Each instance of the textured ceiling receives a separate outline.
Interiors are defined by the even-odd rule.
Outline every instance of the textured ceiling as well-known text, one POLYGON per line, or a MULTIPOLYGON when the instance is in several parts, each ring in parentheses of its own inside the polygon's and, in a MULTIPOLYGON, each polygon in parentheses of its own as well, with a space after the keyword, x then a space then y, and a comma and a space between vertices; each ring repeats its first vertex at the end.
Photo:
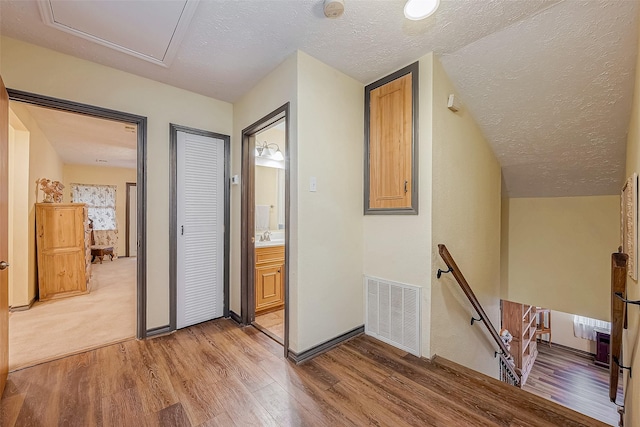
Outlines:
MULTIPOLYGON (((451 52, 524 18, 558 0, 474 0, 442 1, 437 14, 423 21, 408 21, 403 14, 404 0, 347 0, 344 15, 338 19, 324 18, 321 0, 201 0, 172 66, 167 69, 48 27, 43 23, 35 0, 1 0, 0 32, 5 35, 126 71, 229 102, 234 102, 298 48, 364 83, 369 83, 431 51, 438 53, 451 52)), ((151 18, 153 2, 149 2, 151 18)), ((127 33, 127 28, 122 27, 122 33, 127 33)))
POLYGON ((440 56, 465 105, 474 115, 502 163, 507 192, 511 197, 604 194, 617 194, 623 179, 625 139, 629 118, 635 59, 638 3, 634 0, 587 1, 567 0, 443 0, 437 13, 424 21, 406 21, 402 11, 405 0, 347 0, 344 16, 333 20, 323 17, 322 0, 202 0, 171 67, 163 68, 43 25, 35 0, 0 0, 0 32, 5 35, 233 103, 298 48, 366 84, 387 74, 431 51, 440 56))
POLYGON ((600 2, 596 1, 577 2, 566 1, 442 57, 443 65, 459 90, 463 102, 473 114, 491 144, 503 168, 504 183, 510 197, 619 194, 624 180, 626 137, 634 87, 636 53, 638 3, 629 1, 600 2))
POLYGON ((62 160, 66 164, 80 164, 92 166, 132 168, 137 168, 137 132, 135 125, 95 118, 78 114, 27 105, 27 109, 62 160))

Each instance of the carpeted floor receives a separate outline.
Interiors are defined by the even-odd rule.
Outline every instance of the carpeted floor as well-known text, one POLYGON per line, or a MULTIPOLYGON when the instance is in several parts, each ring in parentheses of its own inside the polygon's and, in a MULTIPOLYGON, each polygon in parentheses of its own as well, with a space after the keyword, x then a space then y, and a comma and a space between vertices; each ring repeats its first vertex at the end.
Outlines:
POLYGON ((132 258, 120 258, 92 265, 93 271, 91 282, 91 290, 89 294, 43 302, 36 302, 29 310, 10 313, 9 324, 9 367, 11 371, 34 365, 68 355, 135 337, 136 325, 136 257, 132 258))

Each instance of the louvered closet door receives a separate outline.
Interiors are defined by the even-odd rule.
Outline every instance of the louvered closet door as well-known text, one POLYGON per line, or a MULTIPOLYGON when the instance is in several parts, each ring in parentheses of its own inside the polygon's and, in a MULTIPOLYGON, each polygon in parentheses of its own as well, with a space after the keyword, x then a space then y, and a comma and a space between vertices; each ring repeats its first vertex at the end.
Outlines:
POLYGON ((177 157, 177 233, 178 237, 177 258, 177 327, 181 328, 223 316, 224 203, 224 140, 178 132, 177 157))

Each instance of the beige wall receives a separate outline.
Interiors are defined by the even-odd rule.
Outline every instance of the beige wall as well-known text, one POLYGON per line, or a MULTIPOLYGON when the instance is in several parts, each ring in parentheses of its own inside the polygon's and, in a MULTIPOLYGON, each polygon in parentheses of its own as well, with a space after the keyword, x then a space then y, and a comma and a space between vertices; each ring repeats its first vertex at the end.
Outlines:
MULTIPOLYGON (((577 337, 574 335, 573 324, 573 314, 551 310, 551 321, 552 336, 551 334, 552 345, 557 344, 594 354, 596 353, 596 343, 593 341, 577 337)), ((545 340, 549 340, 547 335, 541 336, 545 340)))
POLYGON ((503 245, 508 262, 508 280, 505 299, 549 308, 560 311, 582 315, 606 321, 610 320, 609 294, 610 284, 610 254, 616 251, 619 244, 619 219, 620 201, 619 196, 591 196, 586 197, 532 198, 513 198, 508 200, 508 223, 507 246, 503 245))
MULTIPOLYGON (((429 53, 419 60, 419 89, 420 93, 419 116, 419 157, 418 161, 419 179, 419 215, 366 215, 363 220, 363 270, 365 275, 377 277, 397 282, 411 284, 422 288, 422 320, 422 356, 431 357, 430 346, 431 268, 430 258, 431 230, 431 183, 432 173, 431 164, 432 154, 431 150, 432 132, 432 83, 433 54, 429 53)), ((362 209, 362 195, 358 198, 362 209)))
MULTIPOLYGON (((628 176, 635 172, 640 172, 640 53, 637 56, 635 86, 634 97, 628 134, 627 149, 626 174, 628 176)), ((628 329, 624 332, 623 341, 624 361, 631 366, 634 372, 640 372, 640 309, 630 306, 628 312, 628 329)), ((626 387, 625 398, 625 425, 634 426, 640 424, 640 375, 630 378, 625 369, 625 383, 626 387)), ((627 298, 633 300, 640 300, 640 283, 631 279, 627 280, 627 298)))
MULTIPOLYGON (((289 158, 291 198, 290 205, 291 222, 290 227, 290 256, 289 260, 290 280, 289 284, 290 294, 290 347, 297 350, 297 320, 296 316, 297 298, 297 190, 297 99, 297 62, 298 52, 289 57, 233 105, 233 139, 231 157, 232 161, 231 174, 242 176, 241 161, 242 130, 288 102, 290 103, 289 130, 289 158)), ((241 314, 241 220, 241 185, 231 185, 231 221, 230 250, 231 254, 230 271, 230 309, 239 315, 241 314)))
POLYGON ((439 268, 447 269, 438 254, 437 244, 445 244, 456 261, 493 324, 499 328, 500 310, 500 219, 501 181, 500 165, 473 118, 465 108, 455 114, 447 109, 448 96, 455 90, 439 61, 433 58, 433 97, 432 101, 433 121, 432 209, 431 270, 432 285, 431 300, 431 355, 437 354, 494 377, 498 375, 498 365, 494 356, 495 345, 483 325, 469 326, 470 317, 476 314, 463 292, 450 274, 437 281, 432 273, 439 268))
POLYGON ((8 219, 9 227, 8 231, 9 247, 8 262, 11 266, 8 277, 9 306, 13 308, 28 305, 29 301, 29 208, 29 133, 14 113, 10 109, 9 142, 8 152, 9 156, 8 172, 9 182, 9 215, 8 219))
POLYGON ((210 98, 117 70, 12 39, 3 37, 0 55, 0 73, 7 87, 11 88, 126 112, 147 117, 147 328, 153 328, 169 325, 169 243, 168 232, 157 232, 169 229, 169 123, 231 135, 233 108, 231 104, 210 98))
POLYGON ((298 137, 297 164, 298 174, 297 189, 298 193, 297 208, 298 224, 297 313, 298 327, 295 351, 302 351, 340 335, 363 324, 362 242, 363 140, 364 89, 362 84, 304 53, 298 53, 298 137), (309 192, 309 183, 311 176, 317 179, 317 192, 309 192))
MULTIPOLYGON (((28 197, 28 234, 26 238, 28 245, 28 280, 26 284, 16 283, 14 287, 14 294, 15 298, 12 305, 19 306, 27 305, 36 297, 38 284, 37 280, 35 230, 35 203, 43 200, 42 192, 37 191, 39 187, 35 181, 41 178, 46 178, 63 182, 63 164, 53 147, 23 104, 11 102, 10 108, 29 134, 29 161, 28 168, 29 172, 27 193, 28 197), (26 285, 26 295, 24 291, 26 285)), ((5 83, 9 87, 6 79, 2 73, 5 83)))
POLYGON ((137 178, 137 169, 103 167, 84 165, 73 165, 65 164, 63 169, 64 201, 71 202, 71 189, 70 184, 116 185, 116 218, 118 229, 118 239, 117 256, 125 256, 126 252, 126 183, 129 182, 135 183, 137 178))
MULTIPOLYGON (((295 352, 300 352, 363 324, 361 201, 362 189, 363 85, 301 52, 296 52, 234 105, 234 137, 240 142, 242 129, 253 123, 285 103, 290 102, 289 168, 290 172, 290 239, 289 243, 290 299, 290 348, 295 352), (316 176, 319 191, 312 193, 308 190, 310 176, 316 176), (320 156, 317 149, 319 144, 327 148, 320 156)), ((231 268, 231 309, 240 314, 240 223, 232 223, 232 251, 237 256, 231 268)), ((232 218, 240 218, 240 186, 232 188, 232 218)), ((233 174, 241 174, 239 143, 234 149, 233 174)))

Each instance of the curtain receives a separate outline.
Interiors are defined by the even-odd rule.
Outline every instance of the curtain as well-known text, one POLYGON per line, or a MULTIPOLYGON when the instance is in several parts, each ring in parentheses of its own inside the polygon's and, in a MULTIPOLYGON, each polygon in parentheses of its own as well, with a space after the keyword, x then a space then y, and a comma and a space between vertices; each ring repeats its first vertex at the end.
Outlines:
POLYGON ((71 194, 73 203, 85 203, 88 208, 88 216, 93 222, 93 226, 94 230, 117 230, 116 215, 115 206, 116 208, 116 186, 112 185, 100 185, 78 184, 71 183, 71 194))
POLYGON ((587 339, 594 341, 596 340, 596 330, 610 332, 611 328, 611 324, 609 322, 603 321, 581 316, 574 315, 574 335, 577 337, 587 339))

